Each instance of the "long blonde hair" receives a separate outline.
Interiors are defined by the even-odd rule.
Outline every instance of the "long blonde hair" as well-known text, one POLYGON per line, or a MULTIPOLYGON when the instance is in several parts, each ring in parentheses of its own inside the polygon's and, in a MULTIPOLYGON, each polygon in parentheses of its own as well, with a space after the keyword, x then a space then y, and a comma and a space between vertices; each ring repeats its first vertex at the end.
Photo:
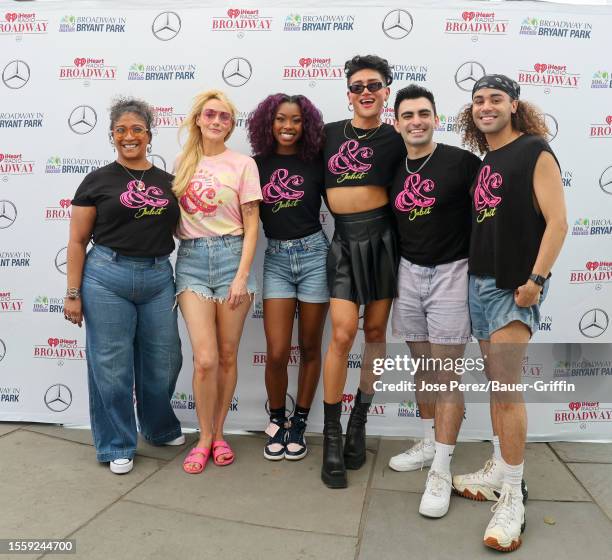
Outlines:
POLYGON ((206 103, 214 98, 227 106, 232 116, 232 122, 231 127, 223 141, 227 141, 231 135, 235 127, 237 110, 235 106, 222 91, 212 89, 204 92, 195 97, 193 105, 190 112, 181 125, 179 129, 179 138, 185 130, 187 133, 187 139, 180 154, 173 184, 173 191, 177 198, 184 194, 203 154, 202 140, 201 131, 196 121, 206 103))

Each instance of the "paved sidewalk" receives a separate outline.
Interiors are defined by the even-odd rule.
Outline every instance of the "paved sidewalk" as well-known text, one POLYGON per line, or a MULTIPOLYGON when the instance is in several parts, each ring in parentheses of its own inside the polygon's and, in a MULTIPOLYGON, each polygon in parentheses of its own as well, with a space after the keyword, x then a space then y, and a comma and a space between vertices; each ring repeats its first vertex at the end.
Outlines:
MULTIPOLYGON (((118 477, 96 462, 89 431, 36 424, 0 424, 0 538, 69 538, 77 540, 77 555, 59 557, 93 560, 153 559, 306 560, 391 560, 409 558, 424 560, 499 558, 501 554, 485 548, 481 543, 492 503, 478 503, 453 496, 448 516, 438 521, 420 517, 418 507, 427 471, 396 474, 386 466, 389 457, 407 447, 406 442, 388 438, 369 438, 368 462, 360 471, 349 471, 349 489, 329 491, 320 483, 321 436, 310 437, 310 453, 302 462, 267 462, 262 453, 264 440, 261 434, 228 437, 236 453, 236 463, 224 469, 209 463, 202 475, 186 475, 180 468, 187 447, 152 447, 142 443, 132 473, 118 477)), ((528 444, 526 466, 529 497, 523 547, 506 557, 514 559, 541 559, 610 558, 612 554, 612 444, 528 444)), ((492 449, 488 443, 461 443, 453 461, 453 472, 467 472, 481 467, 492 449)), ((2 558, 35 558, 21 555, 2 558)), ((189 434, 188 445, 196 438, 189 434)))

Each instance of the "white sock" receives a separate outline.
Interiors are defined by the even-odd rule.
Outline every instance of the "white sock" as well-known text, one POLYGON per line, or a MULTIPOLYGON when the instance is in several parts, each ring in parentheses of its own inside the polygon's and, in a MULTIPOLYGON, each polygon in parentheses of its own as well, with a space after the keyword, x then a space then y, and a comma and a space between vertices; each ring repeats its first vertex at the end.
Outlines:
POLYGON ((493 446, 494 456, 498 461, 502 459, 501 452, 499 436, 495 435, 494 434, 492 442, 493 446))
POLYGON ((421 418, 421 421, 423 429, 424 436, 424 440, 429 441, 429 443, 435 443, 435 438, 434 419, 427 419, 421 418))
POLYGON ((522 494, 522 488, 521 490, 522 483, 524 466, 524 462, 518 465, 509 465, 502 459, 503 463, 504 473, 504 482, 510 485, 517 493, 522 494))
POLYGON ((435 441, 435 455, 431 466, 431 470, 445 473, 450 475, 450 466, 455 446, 441 443, 435 441))

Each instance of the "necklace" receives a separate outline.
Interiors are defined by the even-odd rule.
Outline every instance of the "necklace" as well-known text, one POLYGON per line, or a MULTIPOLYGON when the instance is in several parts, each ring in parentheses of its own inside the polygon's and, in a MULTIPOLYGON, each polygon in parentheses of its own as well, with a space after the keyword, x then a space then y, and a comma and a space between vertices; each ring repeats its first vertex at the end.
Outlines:
POLYGON ((372 138, 378 131, 382 125, 382 121, 372 132, 371 129, 362 134, 358 134, 350 119, 345 122, 344 129, 344 135, 347 140, 356 139, 351 137, 347 133, 347 125, 350 123, 353 133, 357 138, 359 140, 367 140, 372 138))
POLYGON ((142 175, 141 173, 140 179, 137 179, 124 165, 119 162, 117 162, 134 181, 136 181, 136 189, 139 191, 144 191, 146 187, 142 179, 143 179, 144 175, 150 168, 143 170, 142 175))
POLYGON ((432 151, 422 164, 421 164, 417 170, 413 171, 410 170, 408 166, 408 155, 406 156, 405 163, 405 167, 407 172, 411 175, 415 174, 421 171, 431 158, 433 155, 437 147, 437 144, 434 144, 434 147, 432 151))

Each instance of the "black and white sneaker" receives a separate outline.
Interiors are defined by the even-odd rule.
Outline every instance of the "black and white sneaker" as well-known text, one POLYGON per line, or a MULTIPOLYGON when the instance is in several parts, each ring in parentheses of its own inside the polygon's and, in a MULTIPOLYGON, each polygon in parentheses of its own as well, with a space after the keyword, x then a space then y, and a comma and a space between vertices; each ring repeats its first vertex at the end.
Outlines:
POLYGON ((266 429, 265 432, 269 437, 264 448, 264 457, 269 460, 274 461, 281 460, 285 457, 286 451, 285 443, 287 432, 285 419, 273 419, 266 429))
POLYGON ((306 456, 308 451, 304 434, 306 427, 306 421, 298 416, 293 416, 290 420, 289 427, 287 431, 287 435, 285 457, 288 460, 299 460, 306 456))

